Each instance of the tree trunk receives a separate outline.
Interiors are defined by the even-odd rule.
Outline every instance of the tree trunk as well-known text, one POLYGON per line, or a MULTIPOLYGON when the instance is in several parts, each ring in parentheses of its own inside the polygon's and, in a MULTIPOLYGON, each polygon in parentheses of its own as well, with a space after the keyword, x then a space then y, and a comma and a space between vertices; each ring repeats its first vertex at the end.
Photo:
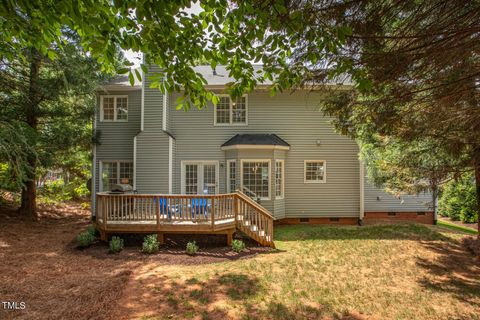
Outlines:
MULTIPOLYGON (((26 123, 30 126, 34 135, 34 140, 31 145, 36 146, 36 138, 38 119, 37 113, 39 97, 38 96, 38 84, 41 62, 41 56, 33 47, 30 51, 29 89, 28 95, 24 107, 26 123)), ((36 219, 36 187, 35 183, 37 159, 36 160, 36 155, 29 155, 28 160, 29 170, 26 181, 21 193, 21 205, 19 210, 22 214, 36 219)))
POLYGON ((432 196, 432 202, 434 218, 434 224, 437 225, 438 219, 438 186, 436 180, 435 182, 431 182, 432 196))
POLYGON ((478 238, 480 241, 480 156, 477 156, 474 162, 475 181, 476 187, 476 204, 477 204, 476 208, 478 219, 478 225, 479 229, 478 238))

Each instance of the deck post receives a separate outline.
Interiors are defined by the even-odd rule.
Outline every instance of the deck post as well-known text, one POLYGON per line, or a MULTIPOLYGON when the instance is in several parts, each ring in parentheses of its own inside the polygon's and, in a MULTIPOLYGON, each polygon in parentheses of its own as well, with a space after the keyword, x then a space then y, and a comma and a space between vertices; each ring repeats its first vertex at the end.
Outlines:
POLYGON ((212 205, 211 220, 212 230, 214 229, 215 225, 215 210, 216 212, 215 203, 215 196, 216 198, 215 194, 212 198, 212 205))
POLYGON ((161 244, 159 245, 164 245, 165 243, 165 237, 163 232, 158 232, 157 235, 157 241, 161 244))
POLYGON ((227 236, 227 246, 231 246, 232 244, 233 235, 233 231, 228 231, 227 236))

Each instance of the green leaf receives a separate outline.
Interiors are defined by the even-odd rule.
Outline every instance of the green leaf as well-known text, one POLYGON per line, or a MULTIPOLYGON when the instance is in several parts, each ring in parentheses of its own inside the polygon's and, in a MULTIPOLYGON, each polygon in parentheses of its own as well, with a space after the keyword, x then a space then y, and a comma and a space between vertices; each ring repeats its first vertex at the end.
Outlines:
POLYGON ((134 77, 133 72, 130 72, 128 77, 129 79, 130 85, 133 86, 134 86, 135 82, 135 78, 134 77))

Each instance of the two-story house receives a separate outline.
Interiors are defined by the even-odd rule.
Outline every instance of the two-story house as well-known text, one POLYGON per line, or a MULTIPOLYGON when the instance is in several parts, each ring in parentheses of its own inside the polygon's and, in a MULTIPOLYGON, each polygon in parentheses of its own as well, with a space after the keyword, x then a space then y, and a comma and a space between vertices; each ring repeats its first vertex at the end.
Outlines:
MULTIPOLYGON (((256 90, 238 99, 231 99, 225 92, 225 85, 232 81, 224 67, 218 67, 214 73, 208 65, 196 68, 208 82, 207 87, 219 94, 220 102, 215 106, 211 105, 202 110, 176 110, 175 103, 181 92, 170 92, 164 95, 157 89, 150 88, 149 74, 143 76, 144 81, 131 86, 123 76, 98 89, 98 105, 94 125, 101 141, 94 146, 93 189, 97 192, 109 191, 115 183, 130 184, 138 194, 189 195, 218 195, 231 193, 238 189, 260 202, 271 214, 277 223, 319 223, 352 224, 375 220, 404 220, 433 223, 434 217, 429 207, 430 195, 414 195, 397 198, 375 187, 366 180, 364 168, 358 157, 358 146, 355 141, 335 132, 330 119, 319 110, 321 91, 306 91, 298 90, 270 96, 267 84, 259 85, 256 90)), ((97 207, 96 198, 93 197, 93 213, 97 207)), ((334 83, 339 87, 348 84, 334 83)))

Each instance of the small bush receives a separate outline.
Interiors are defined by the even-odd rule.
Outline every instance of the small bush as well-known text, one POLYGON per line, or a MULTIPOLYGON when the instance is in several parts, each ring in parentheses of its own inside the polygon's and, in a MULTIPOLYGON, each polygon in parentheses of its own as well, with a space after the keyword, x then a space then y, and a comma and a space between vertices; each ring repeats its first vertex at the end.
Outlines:
POLYGON ((113 253, 117 253, 121 252, 124 248, 124 241, 120 237, 114 236, 113 236, 109 243, 110 252, 113 253))
POLYGON ((160 245, 157 239, 157 235, 153 234, 145 237, 144 240, 142 247, 142 251, 145 253, 152 254, 158 252, 159 248, 159 244, 160 245))
POLYGON ((97 238, 99 236, 99 232, 97 228, 93 225, 89 225, 86 232, 87 232, 93 236, 95 238, 97 238))
POLYGON ((193 242, 188 242, 186 246, 186 253, 189 255, 194 255, 198 252, 199 248, 196 243, 195 241, 191 241, 193 242))
POLYGON ((232 246, 232 250, 238 253, 244 251, 246 247, 244 242, 240 240, 233 240, 231 246, 232 246))
POLYGON ((79 247, 84 248, 89 247, 95 240, 95 236, 93 236, 90 232, 89 234, 88 230, 77 235, 77 239, 78 245, 79 247))

